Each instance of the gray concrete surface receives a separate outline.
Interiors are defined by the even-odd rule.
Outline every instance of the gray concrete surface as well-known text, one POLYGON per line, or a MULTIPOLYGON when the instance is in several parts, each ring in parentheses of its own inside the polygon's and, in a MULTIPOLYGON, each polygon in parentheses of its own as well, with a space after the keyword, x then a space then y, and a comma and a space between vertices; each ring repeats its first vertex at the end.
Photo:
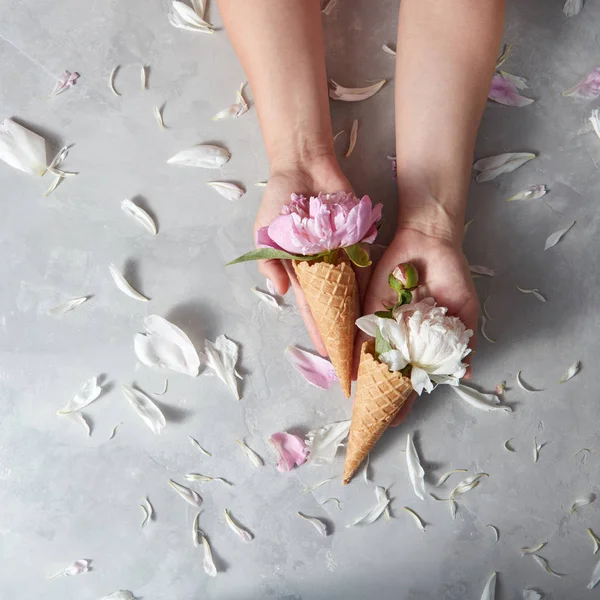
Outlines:
MULTIPOLYGON (((490 572, 499 571, 497 599, 516 599, 526 585, 546 592, 548 598, 576 600, 598 595, 585 589, 596 560, 585 527, 600 529, 597 502, 569 517, 568 508, 577 496, 598 489, 598 245, 599 139, 582 131, 593 105, 560 95, 598 63, 600 6, 590 0, 581 15, 568 21, 562 14, 562 0, 510 1, 505 38, 515 46, 506 70, 529 78, 534 105, 523 108, 488 106, 479 137, 476 156, 527 150, 539 152, 539 158, 516 173, 471 189, 467 216, 475 219, 464 244, 470 262, 496 268, 497 277, 477 280, 481 300, 489 296, 495 346, 480 340, 474 382, 487 390, 506 378, 512 415, 476 412, 444 388, 420 400, 403 426, 387 434, 371 457, 372 480, 391 489, 393 520, 354 530, 344 526, 374 502, 373 485, 359 480, 345 488, 340 485, 341 455, 334 465, 279 474, 265 437, 282 429, 299 432, 350 416, 350 405, 338 390, 323 392, 310 387, 294 373, 281 354, 288 343, 310 345, 292 303, 280 316, 260 305, 249 289, 262 282, 253 265, 224 270, 223 262, 251 247, 250 229, 268 167, 254 110, 237 121, 214 123, 209 117, 232 102, 243 74, 223 30, 211 37, 174 30, 167 21, 167 2, 41 2, 5 0, 0 4, 0 117, 15 116, 56 143, 76 142, 64 167, 82 173, 43 199, 47 184, 0 164, 2 219, 0 245, 0 597, 4 599, 95 600, 118 589, 129 589, 145 600, 351 599, 438 600, 479 599, 490 572), (243 400, 237 404, 216 377, 169 376, 168 394, 158 399, 169 420, 162 436, 154 436, 125 403, 118 386, 136 381, 146 391, 160 391, 165 378, 137 365, 131 343, 146 313, 165 315, 184 328, 196 342, 224 333, 242 345, 243 400), (450 467, 486 471, 490 476, 462 499, 456 521, 443 503, 417 500, 409 486, 403 452, 406 432, 414 432, 430 486, 450 467), (237 486, 199 485, 205 502, 200 522, 212 542, 221 574, 210 580, 201 569, 201 551, 191 545, 192 510, 170 491, 167 480, 192 470, 230 478, 237 486), (225 144, 233 155, 218 177, 243 182, 249 193, 233 206, 203 185, 215 172, 167 167, 165 160, 180 149, 208 140, 225 144), (94 425, 91 438, 54 414, 89 376, 104 373, 109 389, 87 412, 94 425), (119 202, 136 196, 155 213, 161 232, 151 239, 121 214, 119 202), (108 264, 127 265, 133 280, 153 301, 144 306, 116 292, 107 270, 108 264), (532 183, 546 183, 553 191, 543 202, 505 203, 502 198, 532 183), (257 535, 252 544, 242 545, 222 523, 225 506, 257 535), (65 67, 82 73, 77 86, 53 100, 44 99, 65 67), (94 295, 88 303, 58 320, 47 315, 48 307, 84 293, 94 295), (93 558, 93 572, 49 581, 47 577, 77 558, 93 558), (549 576, 518 548, 548 541, 541 553, 564 579, 549 576), (243 436, 268 462, 267 468, 253 470, 234 442, 243 436), (327 519, 333 533, 324 539, 295 515, 297 510, 327 519), (543 252, 545 237, 572 219, 578 224, 556 248, 543 252), (147 494, 156 508, 156 520, 142 531, 139 504, 147 494), (559 387, 559 376, 578 358, 584 369, 573 381, 559 387), (116 99, 107 88, 107 75, 115 64, 123 65, 116 82, 123 96, 116 99), (516 292, 515 285, 539 288, 548 298, 547 305, 516 292), (401 507, 412 506, 430 525, 423 535, 401 507), (515 387, 518 370, 544 393, 527 394, 515 387), (214 453, 212 460, 200 456, 187 442, 190 433, 214 453), (151 108, 164 102, 165 133, 157 128, 151 108), (337 480, 306 496, 301 489, 332 475, 337 480), (140 91, 139 64, 150 65, 149 90, 140 91), (547 443, 535 465, 532 454, 534 436, 547 443), (318 504, 331 495, 340 499, 343 510, 318 504), (114 424, 123 421, 113 441, 106 441, 114 424), (495 543, 489 523, 499 528, 501 541, 495 543), (502 448, 513 437, 514 455, 502 448)), ((344 0, 325 22, 329 74, 347 85, 393 76, 394 60, 379 48, 395 39, 396 3, 344 0)), ((392 230, 395 197, 386 154, 393 153, 393 88, 389 84, 374 98, 358 104, 331 104, 336 132, 359 117, 363 126, 354 155, 342 163, 358 191, 385 203, 388 219, 384 237, 392 230)), ((218 28, 222 23, 213 3, 209 16, 218 28)))

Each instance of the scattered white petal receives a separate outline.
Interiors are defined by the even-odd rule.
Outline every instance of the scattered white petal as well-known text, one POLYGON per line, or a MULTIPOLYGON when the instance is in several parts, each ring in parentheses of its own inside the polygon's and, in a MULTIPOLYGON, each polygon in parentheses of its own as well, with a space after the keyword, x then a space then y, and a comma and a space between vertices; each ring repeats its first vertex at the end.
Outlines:
POLYGON ((452 519, 454 519, 456 518, 457 510, 457 504, 454 500, 450 499, 449 500, 449 505, 452 519))
POLYGON ((495 571, 490 577, 487 582, 482 593, 481 600, 495 600, 496 582, 496 577, 497 575, 495 571))
POLYGON ((472 219, 465 223, 463 233, 463 238, 465 237, 471 225, 476 219, 472 219))
POLYGON ((463 384, 460 384, 456 386, 450 386, 453 391, 463 400, 475 408, 486 412, 497 411, 512 412, 512 409, 508 406, 500 405, 497 397, 492 394, 485 394, 463 384))
POLYGON ((325 6, 321 9, 322 14, 326 15, 327 16, 331 15, 332 12, 338 1, 339 0, 328 0, 325 6))
POLYGON ((176 482, 172 480, 169 480, 169 483, 173 489, 177 492, 179 496, 183 499, 189 504, 195 507, 200 507, 202 503, 202 499, 198 493, 191 489, 176 482))
POLYGON ((123 212, 131 217, 144 227, 149 232, 155 236, 157 233, 157 228, 154 220, 148 213, 129 199, 126 199, 121 202, 121 208, 123 212))
POLYGON ((407 507, 403 507, 403 510, 410 514, 419 529, 424 532, 426 531, 426 526, 422 519, 420 518, 418 514, 411 509, 407 507))
POLYGON ((338 380, 331 362, 320 356, 305 351, 293 346, 288 346, 284 352, 285 357, 295 370, 299 373, 311 384, 320 389, 328 389, 338 380))
MULTIPOLYGON (((554 572, 550 567, 546 559, 536 554, 531 555, 536 562, 536 563, 548 573, 558 578, 562 578, 564 575, 554 572)), ((599 572, 599 578, 600 576, 600 570, 599 572)), ((591 589, 589 586, 588 584, 588 588, 591 589)))
POLYGON ((558 244, 565 234, 575 225, 575 221, 572 221, 569 225, 557 231, 548 237, 545 244, 544 250, 548 250, 558 244))
POLYGON ((513 438, 510 438, 504 442, 504 449, 510 452, 515 452, 514 447, 513 449, 510 443, 513 438))
POLYGON ((88 296, 81 297, 75 298, 53 308, 48 311, 50 315, 57 316, 63 315, 84 303, 90 298, 88 296))
POLYGON ((475 273, 475 274, 488 276, 492 277, 495 276, 495 270, 488 267, 477 265, 470 265, 469 268, 471 273, 475 273))
POLYGON ((148 514, 148 521, 152 521, 154 517, 154 509, 148 498, 146 497, 144 501, 144 504, 148 514))
POLYGON ((587 528, 586 530, 589 535, 591 538, 594 545, 593 550, 593 555, 597 554, 600 548, 600 540, 592 530, 591 528, 587 528))
POLYGON ((221 147, 213 145, 197 145, 189 149, 181 151, 169 159, 166 163, 170 164, 211 169, 219 168, 228 162, 231 157, 230 153, 225 149, 221 147))
POLYGON ((396 56, 396 50, 393 48, 388 44, 383 44, 382 46, 382 50, 386 53, 392 55, 392 56, 396 56))
POLYGON ((100 600, 136 600, 132 592, 128 590, 120 590, 104 597, 100 600))
POLYGON ((546 302, 546 301, 545 297, 541 294, 540 294, 538 289, 527 289, 516 286, 517 290, 524 294, 530 294, 534 295, 537 299, 544 303, 546 302))
POLYGON ((65 415, 79 411, 87 406, 99 397, 103 389, 97 384, 97 377, 94 376, 85 382, 80 391, 72 397, 65 407, 58 411, 58 415, 65 415))
POLYGON ((542 448, 547 444, 545 443, 538 443, 536 438, 534 438, 533 463, 537 463, 539 459, 539 453, 542 448))
POLYGON ((208 482, 217 481, 221 482, 226 485, 231 487, 234 485, 227 480, 221 477, 213 477, 204 475, 197 473, 188 473, 183 477, 188 481, 197 481, 208 482))
POLYGON ((213 455, 210 453, 202 447, 196 439, 189 435, 188 436, 191 444, 196 448, 203 454, 210 457, 213 455))
POLYGON ((436 488, 439 487, 444 484, 451 475, 457 473, 463 472, 467 472, 467 469, 453 469, 443 474, 439 479, 435 485, 436 488))
POLYGON ((212 369, 222 382, 226 384, 237 400, 241 399, 236 378, 236 367, 239 351, 237 344, 229 339, 224 335, 219 335, 215 341, 205 340, 205 352, 207 359, 207 365, 212 369))
POLYGON ((211 187, 223 197, 230 201, 237 201, 245 194, 245 190, 239 186, 233 183, 220 181, 212 181, 206 183, 211 187))
POLYGON ((576 500, 572 505, 570 509, 569 514, 573 514, 577 510, 592 503, 596 500, 596 494, 591 493, 576 500))
POLYGON ((108 84, 110 89, 116 97, 117 96, 121 96, 121 95, 116 89, 114 85, 114 82, 116 74, 120 68, 120 65, 116 65, 111 71, 109 75, 109 79, 108 84))
POLYGON ((409 477, 414 491, 417 497, 424 501, 426 493, 424 483, 424 478, 425 472, 422 467, 417 452, 410 434, 407 435, 406 452, 407 465, 409 477))
POLYGON ((153 112, 156 120, 161 130, 165 130, 166 129, 163 118, 162 113, 163 107, 159 107, 155 106, 153 108, 153 112))
POLYGON ((202 543, 204 554, 203 563, 203 568, 206 574, 212 577, 216 577, 217 571, 214 561, 211 547, 205 535, 202 535, 200 538, 202 543))
POLYGON ((0 126, 0 159, 12 167, 34 176, 42 176, 46 171, 46 142, 44 138, 17 123, 11 119, 6 119, 0 126))
POLYGON ((125 386, 122 389, 126 399, 141 418, 155 434, 159 435, 166 424, 166 420, 163 414, 153 401, 144 393, 139 390, 125 386))
POLYGON ((144 518, 140 526, 142 528, 145 526, 149 519, 149 514, 147 509, 145 505, 141 504, 140 507, 143 513, 144 518))
POLYGON ((578 361, 571 365, 568 369, 564 376, 560 379, 559 383, 562 384, 568 381, 578 374, 580 370, 582 362, 578 361))
MULTIPOLYGON (((376 486, 375 491, 376 498, 377 502, 383 502, 388 500, 387 489, 381 486, 376 486)), ((389 504, 385 509, 383 513, 386 521, 390 522, 391 517, 389 509, 389 504)))
POLYGON ((143 295, 134 288, 118 270, 114 264, 109 264, 109 271, 114 282, 118 289, 126 295, 141 302, 148 302, 150 299, 143 295))
POLYGON ((356 145, 358 132, 358 128, 359 122, 357 118, 353 122, 349 138, 349 145, 345 157, 348 158, 352 153, 356 145))
POLYGON ((320 519, 313 517, 309 517, 305 515, 300 512, 296 513, 302 518, 307 521, 311 523, 316 530, 323 536, 327 537, 327 532, 326 525, 320 519))
POLYGON ((91 434, 91 430, 90 426, 83 413, 79 412, 73 412, 75 413, 70 413, 65 416, 80 426, 86 433, 89 438, 91 434))
POLYGON ((199 519, 201 512, 197 512, 194 518, 192 528, 192 538, 194 547, 198 547, 200 544, 200 536, 201 532, 199 526, 199 519))
POLYGON ((52 194, 52 193, 60 184, 64 178, 62 175, 57 175, 53 181, 44 194, 44 197, 47 197, 52 194))
POLYGON ((321 506, 324 506, 326 503, 331 501, 336 502, 337 508, 340 510, 342 510, 340 500, 334 497, 329 497, 331 498, 328 498, 321 503, 321 506))
POLYGON ((324 480, 317 483, 310 487, 303 490, 303 493, 310 493, 314 491, 323 485, 333 480, 333 476, 329 478, 324 480))
POLYGON ((370 459, 370 453, 369 455, 368 453, 366 458, 363 462, 361 466, 361 472, 363 479, 365 483, 369 483, 369 475, 368 470, 370 459))
POLYGON ((391 500, 387 499, 379 502, 364 515, 358 518, 354 521, 345 527, 350 527, 368 525, 374 522, 382 515, 389 504, 391 500))
POLYGON ((546 195, 548 190, 546 186, 542 184, 531 186, 521 191, 506 199, 506 201, 534 200, 541 198, 546 195))
POLYGON ((498 528, 496 526, 489 524, 485 526, 488 527, 492 529, 494 533, 495 537, 495 541, 498 542, 500 536, 498 528))
POLYGON ((349 101, 361 101, 369 98, 379 91, 387 81, 386 78, 364 87, 352 88, 342 86, 330 78, 329 83, 329 97, 334 100, 349 101))
POLYGON ((123 423, 124 422, 120 422, 115 425, 112 430, 109 438, 108 439, 109 441, 113 439, 115 437, 117 430, 123 423))
POLYGON ((212 121, 216 121, 234 118, 238 117, 243 108, 239 103, 235 103, 220 111, 212 117, 212 121))
POLYGON ((568 17, 572 17, 578 15, 581 11, 584 5, 584 0, 566 0, 565 4, 563 8, 563 13, 568 17))
POLYGON ((480 183, 492 180, 502 174, 512 172, 528 162, 536 158, 536 155, 532 153, 506 153, 486 158, 478 160, 472 168, 480 173, 476 176, 476 181, 480 183))
POLYGON ((206 0, 191 0, 192 7, 196 13, 200 18, 204 19, 204 17, 206 9, 206 0))
POLYGON ((149 68, 145 65, 143 65, 139 68, 141 69, 140 73, 141 79, 141 89, 146 91, 147 87, 147 70, 149 68))
POLYGON ((225 519, 227 524, 230 528, 240 539, 246 543, 252 541, 253 537, 254 537, 252 533, 247 530, 234 521, 227 509, 224 510, 225 519))
POLYGON ((262 291, 255 287, 251 288, 251 290, 259 299, 272 308, 281 312, 282 308, 280 305, 278 300, 278 296, 275 296, 270 293, 266 293, 262 291))
POLYGON ((493 320, 491 316, 489 314, 487 309, 487 305, 491 297, 488 296, 484 302, 482 307, 483 313, 486 319, 489 320, 493 320))
POLYGON ((477 473, 460 482, 451 492, 450 496, 450 500, 454 500, 458 496, 462 495, 475 488, 479 484, 479 480, 489 475, 486 473, 477 473))
POLYGON ((177 0, 173 0, 172 4, 172 8, 168 15, 169 22, 174 27, 189 31, 213 34, 214 30, 211 24, 206 21, 191 7, 184 3, 177 0))
POLYGON ((306 436, 306 444, 310 451, 309 457, 307 463, 315 466, 319 466, 333 462, 338 449, 349 434, 351 420, 335 422, 314 430, 309 431, 306 436))
POLYGON ((480 328, 482 336, 489 342, 492 343, 496 343, 496 340, 491 339, 488 335, 485 329, 487 323, 487 319, 485 315, 481 315, 481 324, 480 328))
POLYGON ((138 360, 147 366, 160 369, 166 369, 196 377, 200 366, 200 357, 188 336, 178 327, 158 315, 150 315, 144 319, 145 333, 134 335, 134 349, 138 360))
POLYGON ((544 391, 542 389, 538 389, 534 388, 528 384, 522 379, 521 375, 522 371, 519 371, 517 374, 516 379, 518 386, 525 391, 532 393, 544 391))
POLYGON ((239 445, 254 467, 257 468, 264 466, 264 462, 262 458, 242 441, 236 440, 239 445))
POLYGON ((532 547, 525 547, 521 548, 520 553, 521 551, 521 557, 527 554, 534 554, 536 553, 544 547, 547 543, 548 542, 543 542, 541 543, 536 545, 532 547))
POLYGON ((266 181, 260 181, 256 183, 255 182, 255 186, 260 187, 266 187, 268 183, 268 180, 264 180, 266 181))
POLYGON ((590 583, 587 585, 587 589, 593 589, 600 581, 600 560, 596 565, 593 571, 590 583))
POLYGON ((67 576, 71 576, 90 571, 90 561, 85 559, 81 559, 75 561, 71 564, 49 578, 50 579, 63 575, 67 576))
POLYGON ((522 596, 523 600, 542 600, 542 595, 538 592, 536 590, 528 589, 524 589, 523 592, 522 596))

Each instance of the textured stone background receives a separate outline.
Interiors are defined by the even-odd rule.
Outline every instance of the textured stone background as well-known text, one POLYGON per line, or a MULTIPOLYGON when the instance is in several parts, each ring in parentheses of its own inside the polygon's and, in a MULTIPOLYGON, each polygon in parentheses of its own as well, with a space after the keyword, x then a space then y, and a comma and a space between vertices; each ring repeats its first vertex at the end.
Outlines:
MULTIPOLYGON (((344 526, 374 502, 373 485, 359 480, 344 489, 338 479, 306 496, 304 487, 341 472, 342 458, 328 468, 305 468, 281 475, 265 438, 282 429, 299 432, 350 416, 350 405, 338 390, 323 392, 310 387, 294 373, 282 355, 286 344, 310 345, 292 303, 280 316, 261 304, 248 290, 263 283, 252 264, 224 270, 223 263, 251 247, 251 225, 261 192, 253 183, 268 177, 268 167, 254 110, 239 120, 215 123, 209 118, 230 103, 244 76, 223 30, 211 37, 172 29, 167 20, 168 2, 103 2, 6 0, 0 3, 0 117, 15 116, 56 143, 75 142, 65 167, 82 173, 43 199, 46 184, 0 164, 2 223, 0 238, 0 598, 93 600, 123 587, 148 600, 220 599, 478 599, 490 572, 499 571, 498 599, 518 599, 525 585, 542 590, 555 600, 593 597, 585 588, 595 564, 585 527, 600 529, 596 503, 569 517, 568 508, 576 497, 598 489, 597 339, 599 139, 584 130, 592 106, 560 95, 598 63, 600 6, 591 0, 578 18, 564 18, 561 0, 510 1, 505 38, 515 48, 505 70, 529 78, 534 105, 523 108, 488 106, 478 140, 477 157, 508 151, 536 151, 540 158, 513 174, 471 188, 467 218, 475 218, 464 245, 471 263, 494 267, 498 276, 476 281, 482 302, 489 295, 490 333, 498 343, 480 342, 473 382, 488 390, 506 378, 512 415, 475 412, 446 388, 420 400, 403 426, 387 434, 372 456, 371 471, 375 483, 391 487, 393 520, 354 530, 344 526), (184 328, 196 342, 224 333, 242 345, 243 400, 237 404, 217 378, 169 376, 169 392, 158 400, 169 422, 161 437, 154 436, 125 403, 118 386, 135 382, 148 392, 162 390, 164 377, 136 365, 131 339, 147 313, 162 314, 184 328), (486 471, 490 476, 461 500, 457 519, 452 521, 446 504, 417 500, 409 486, 403 452, 406 432, 413 432, 431 484, 449 467, 486 471), (231 490, 213 483, 199 486, 205 502, 201 520, 223 572, 213 581, 201 569, 201 551, 191 545, 192 510, 173 494, 166 481, 191 470, 227 477, 237 484, 231 490), (91 438, 54 414, 88 377, 104 372, 108 390, 87 412, 94 424, 91 438), (233 157, 220 173, 166 166, 166 159, 183 148, 210 140, 226 145, 233 157), (135 196, 156 215, 161 233, 152 239, 120 213, 120 200, 135 196), (126 266, 134 281, 153 301, 144 306, 119 294, 108 275, 108 263, 126 266), (248 194, 233 206, 203 184, 215 178, 244 182, 248 194), (505 204, 503 198, 533 183, 546 183, 553 191, 543 201, 505 204), (257 535, 252 544, 242 545, 222 523, 225 506, 257 535), (551 577, 517 549, 548 540, 542 554, 564 578, 551 577), (47 582, 46 577, 78 558, 92 558, 94 572, 47 582), (55 99, 44 99, 65 67, 82 73, 77 86, 55 99), (47 309, 68 298, 87 294, 94 299, 61 319, 48 317, 47 309), (244 437, 268 462, 267 468, 253 470, 233 440, 244 437), (327 519, 334 534, 323 539, 295 514, 297 510, 327 519), (572 219, 578 224, 556 248, 543 252, 545 237, 572 219), (139 505, 147 494, 156 508, 157 520, 141 531, 139 505), (527 380, 546 391, 529 395, 515 387, 515 373, 522 369, 527 380), (580 376, 559 387, 559 376, 577 359, 584 361, 580 376), (401 507, 415 508, 430 525, 422 535, 401 507), (515 285, 539 288, 549 299, 545 305, 516 291, 515 285), (123 65, 115 83, 124 96, 115 98, 106 85, 108 74, 115 64, 123 65), (187 442, 190 433, 213 452, 214 459, 202 458, 187 442), (157 128, 151 108, 164 102, 165 133, 157 128), (139 64, 150 65, 149 91, 140 91, 139 64), (537 465, 532 460, 533 436, 546 443, 537 465), (343 510, 318 504, 331 495, 340 499, 343 510), (512 436, 516 454, 505 452, 503 442, 512 436), (113 426, 124 421, 114 440, 106 441, 113 426), (574 454, 583 446, 592 449, 589 457, 574 454), (497 544, 488 523, 501 530, 497 544)), ((380 46, 395 39, 397 3, 344 0, 325 22, 329 74, 347 86, 394 75, 394 61, 380 46)), ((393 229, 395 193, 386 155, 394 153, 392 84, 371 99, 357 104, 332 103, 335 132, 361 119, 358 146, 350 159, 340 159, 357 190, 385 203, 388 221, 383 237, 393 229)), ((209 18, 220 28, 218 10, 212 5, 209 18)))

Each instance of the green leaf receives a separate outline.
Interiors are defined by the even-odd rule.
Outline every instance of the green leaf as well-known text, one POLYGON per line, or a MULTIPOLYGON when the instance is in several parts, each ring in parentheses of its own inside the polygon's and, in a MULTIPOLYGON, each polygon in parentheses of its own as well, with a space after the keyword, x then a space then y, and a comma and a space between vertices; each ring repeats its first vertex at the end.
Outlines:
POLYGON ((360 243, 358 243, 351 246, 343 248, 350 259, 356 266, 361 267, 365 267, 369 266, 373 263, 370 259, 369 253, 364 249, 360 243))
POLYGON ((382 353, 387 352, 392 350, 392 347, 387 340, 384 339, 378 326, 376 332, 375 344, 375 348, 376 358, 378 358, 382 353))
POLYGON ((247 253, 227 263, 226 266, 250 261, 266 259, 288 259, 301 261, 302 260, 314 260, 324 255, 324 253, 317 255, 295 255, 282 250, 271 248, 258 248, 247 253))

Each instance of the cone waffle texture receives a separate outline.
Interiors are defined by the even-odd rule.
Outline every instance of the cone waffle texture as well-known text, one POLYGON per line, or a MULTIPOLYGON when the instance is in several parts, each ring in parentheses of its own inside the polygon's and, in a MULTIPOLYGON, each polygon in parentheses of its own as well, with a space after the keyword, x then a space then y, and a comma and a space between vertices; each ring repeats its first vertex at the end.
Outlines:
POLYGON ((352 366, 357 285, 354 271, 348 262, 333 264, 322 262, 312 263, 299 261, 294 263, 295 271, 332 363, 340 382, 344 394, 349 398, 351 394, 351 372, 352 366))
POLYGON ((381 363, 374 358, 375 346, 374 341, 369 341, 362 344, 358 376, 343 477, 343 483, 347 484, 380 437, 390 424, 410 395, 412 391, 410 379, 397 372, 390 371, 385 363, 381 363))

